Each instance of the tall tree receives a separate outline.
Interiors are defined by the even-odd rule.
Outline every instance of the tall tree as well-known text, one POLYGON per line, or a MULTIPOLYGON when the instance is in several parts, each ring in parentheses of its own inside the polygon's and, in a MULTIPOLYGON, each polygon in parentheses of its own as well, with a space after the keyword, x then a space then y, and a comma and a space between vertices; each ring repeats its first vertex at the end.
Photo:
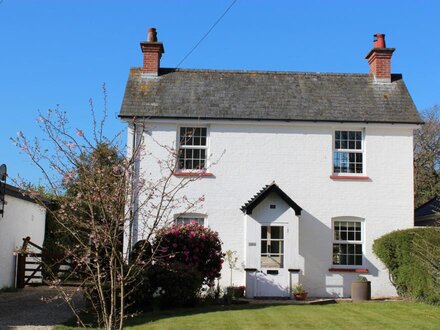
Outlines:
MULTIPOLYGON (((175 209, 184 207, 189 210, 203 199, 189 200, 182 191, 194 178, 177 179, 172 175, 175 169, 177 156, 176 150, 166 147, 168 157, 157 162, 163 176, 156 180, 150 179, 137 167, 144 153, 141 133, 139 143, 132 147, 128 158, 124 145, 118 142, 119 135, 112 138, 105 138, 103 130, 106 113, 105 108, 102 122, 98 124, 92 107, 92 131, 90 139, 81 129, 71 129, 66 113, 59 110, 49 111, 47 115, 41 115, 38 120, 44 136, 42 140, 29 140, 21 131, 13 140, 41 170, 45 178, 48 193, 56 199, 57 208, 46 208, 52 219, 68 238, 68 244, 59 244, 65 254, 71 258, 82 279, 80 286, 97 318, 98 325, 107 329, 122 329, 126 318, 127 298, 137 287, 137 275, 151 265, 153 255, 147 260, 129 262, 130 249, 133 242, 127 242, 125 252, 121 245, 122 230, 133 226, 134 213, 142 221, 147 224, 148 232, 143 235, 147 247, 156 230, 170 222, 175 209)), ((63 287, 58 287, 66 301, 71 302, 68 293, 63 291, 63 287)), ((38 191, 30 189, 30 193, 36 200, 39 196, 38 191)), ((78 322, 85 326, 79 314, 77 314, 78 322)), ((138 123, 138 130, 143 131, 142 125, 138 123)), ((42 200, 41 206, 48 207, 42 200)), ((60 284, 55 280, 54 285, 60 284)))
POLYGON ((414 151, 414 165, 415 187, 415 206, 417 207, 434 197, 440 194, 440 119, 439 106, 436 105, 426 110, 422 111, 421 116, 425 123, 420 129, 415 132, 414 151))

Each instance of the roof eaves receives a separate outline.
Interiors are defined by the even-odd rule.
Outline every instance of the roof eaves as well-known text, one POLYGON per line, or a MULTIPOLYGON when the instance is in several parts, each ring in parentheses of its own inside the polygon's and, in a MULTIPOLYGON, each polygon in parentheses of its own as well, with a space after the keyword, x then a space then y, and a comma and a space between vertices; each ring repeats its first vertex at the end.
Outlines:
POLYGON ((310 119, 290 119, 268 118, 248 118, 226 117, 211 117, 189 116, 159 116, 137 115, 129 115, 126 114, 117 116, 121 119, 139 118, 146 119, 160 119, 183 120, 215 120, 238 121, 264 121, 287 122, 315 122, 342 123, 346 123, 385 124, 399 124, 418 125, 422 125, 425 123, 422 121, 389 121, 357 120, 336 120, 318 119, 314 120, 310 119))

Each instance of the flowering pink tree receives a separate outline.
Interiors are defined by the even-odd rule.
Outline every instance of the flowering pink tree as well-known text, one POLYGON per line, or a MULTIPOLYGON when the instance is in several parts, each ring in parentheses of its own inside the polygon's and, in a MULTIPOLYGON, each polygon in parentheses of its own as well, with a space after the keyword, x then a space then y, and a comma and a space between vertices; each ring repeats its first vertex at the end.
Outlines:
MULTIPOLYGON (((171 147, 166 147, 168 157, 157 162, 161 175, 160 179, 150 180, 136 166, 144 156, 142 136, 137 145, 133 146, 127 156, 125 145, 120 142, 120 135, 110 138, 104 137, 105 108, 102 122, 97 120, 92 106, 92 131, 88 136, 85 130, 70 127, 66 113, 59 110, 49 111, 47 115, 42 115, 37 119, 44 136, 43 140, 29 139, 21 132, 12 140, 41 170, 46 180, 45 188, 51 199, 56 201, 57 207, 47 208, 49 214, 60 230, 60 235, 69 238, 56 243, 67 258, 71 259, 74 266, 72 273, 81 279, 80 289, 89 301, 99 326, 108 329, 123 328, 127 307, 127 297, 137 290, 137 280, 140 274, 151 266, 154 253, 150 255, 148 259, 128 261, 133 244, 132 235, 127 235, 126 250, 123 250, 122 240, 124 231, 133 227, 134 215, 148 224, 144 237, 147 246, 158 228, 168 225, 176 208, 189 210, 203 199, 190 200, 181 191, 198 177, 179 179, 174 177, 177 152, 171 147)), ((41 197, 40 192, 24 182, 17 182, 28 189, 30 195, 41 202, 42 206, 47 207, 47 203, 41 197)), ((71 303, 71 298, 54 276, 53 284, 60 290, 67 301, 71 303)), ((142 132, 144 128, 142 123, 137 122, 135 127, 142 132)), ((85 327, 78 313, 78 322, 85 327)))

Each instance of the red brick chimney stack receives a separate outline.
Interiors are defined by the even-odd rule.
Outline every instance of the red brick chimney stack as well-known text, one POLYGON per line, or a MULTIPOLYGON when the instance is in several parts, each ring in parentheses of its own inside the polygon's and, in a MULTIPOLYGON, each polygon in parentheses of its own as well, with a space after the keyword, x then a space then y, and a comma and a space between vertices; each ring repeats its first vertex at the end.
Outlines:
POLYGON ((146 41, 140 43, 141 49, 143 53, 143 65, 142 72, 156 76, 159 75, 160 61, 161 57, 164 52, 164 48, 162 43, 157 41, 157 33, 155 28, 150 28, 148 31, 148 36, 146 41))
POLYGON ((375 81, 382 82, 391 82, 391 58, 395 48, 386 48, 385 38, 385 34, 378 33, 374 35, 374 48, 367 54, 366 58, 370 66, 370 73, 374 76, 375 81))

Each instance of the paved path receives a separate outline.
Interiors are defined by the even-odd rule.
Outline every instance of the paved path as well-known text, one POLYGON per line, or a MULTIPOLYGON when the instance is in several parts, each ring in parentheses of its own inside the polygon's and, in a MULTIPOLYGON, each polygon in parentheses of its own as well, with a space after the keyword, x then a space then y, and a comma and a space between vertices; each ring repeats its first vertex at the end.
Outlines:
MULTIPOLYGON (((57 297, 59 291, 46 287, 29 287, 16 292, 12 292, 0 293, 0 329, 52 329, 54 325, 61 323, 72 317, 73 314, 68 305, 61 299, 57 297)), ((82 299, 78 293, 74 299, 75 304, 82 304, 82 299)), ((74 288, 65 288, 68 292, 73 293, 77 290, 74 288)))

